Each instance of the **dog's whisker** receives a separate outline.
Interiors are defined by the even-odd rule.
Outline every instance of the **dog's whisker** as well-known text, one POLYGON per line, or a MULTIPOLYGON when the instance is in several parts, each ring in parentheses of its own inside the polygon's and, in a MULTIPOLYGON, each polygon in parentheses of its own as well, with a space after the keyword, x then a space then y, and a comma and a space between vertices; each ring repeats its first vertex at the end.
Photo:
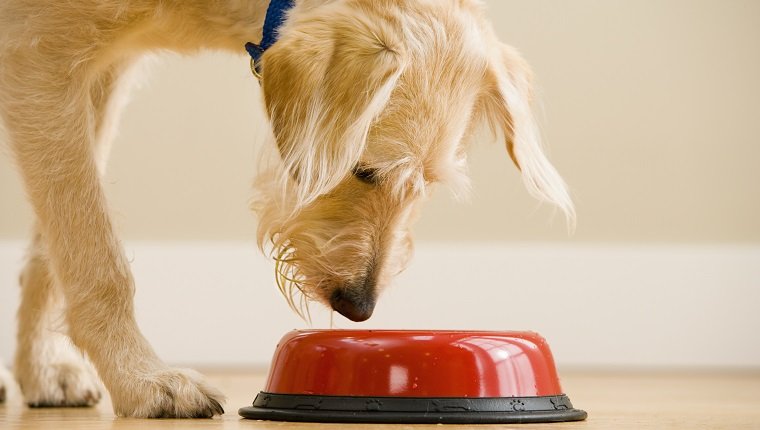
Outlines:
POLYGON ((276 252, 274 252, 275 268, 275 278, 278 288, 291 309, 301 318, 310 324, 312 320, 308 303, 311 299, 303 287, 303 279, 296 266, 291 263, 297 259, 293 255, 296 249, 287 242, 280 245, 276 252), (301 296, 297 300, 296 296, 301 296))
MULTIPOLYGON (((289 282, 294 284, 295 285, 296 285, 303 281, 301 281, 288 276, 280 272, 278 273, 281 279, 289 282)), ((301 290, 301 289, 299 285, 299 290, 301 290)))
POLYGON ((298 259, 294 258, 287 258, 273 257, 274 260, 283 263, 292 263, 298 261, 298 259))
POLYGON ((290 289, 288 280, 284 277, 282 273, 283 269, 283 265, 280 260, 276 260, 275 265, 275 278, 278 288, 288 303, 291 308, 293 308, 293 301, 289 292, 290 289))
POLYGON ((299 307, 301 311, 306 317, 307 322, 311 325, 312 324, 312 320, 310 312, 309 304, 309 300, 307 295, 303 293, 303 291, 299 289, 301 292, 301 296, 300 303, 299 307))

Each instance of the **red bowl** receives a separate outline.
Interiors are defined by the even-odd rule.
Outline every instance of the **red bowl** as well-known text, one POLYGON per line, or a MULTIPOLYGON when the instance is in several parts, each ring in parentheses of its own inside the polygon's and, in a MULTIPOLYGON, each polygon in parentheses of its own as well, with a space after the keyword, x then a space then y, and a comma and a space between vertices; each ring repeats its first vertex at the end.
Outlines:
POLYGON ((252 406, 240 409, 240 414, 247 418, 295 421, 348 422, 456 423, 503 423, 568 421, 585 419, 586 413, 573 407, 561 388, 552 355, 545 339, 532 332, 447 331, 305 330, 286 333, 276 348, 265 389, 256 398, 252 406))

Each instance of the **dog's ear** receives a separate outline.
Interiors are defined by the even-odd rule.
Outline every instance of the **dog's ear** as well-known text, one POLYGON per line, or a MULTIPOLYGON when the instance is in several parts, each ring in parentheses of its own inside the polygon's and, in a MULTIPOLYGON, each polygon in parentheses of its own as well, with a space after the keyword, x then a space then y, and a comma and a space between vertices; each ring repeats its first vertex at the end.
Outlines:
POLYGON ((503 44, 498 44, 491 56, 486 77, 484 103, 485 113, 492 130, 501 131, 506 141, 507 150, 512 160, 521 172, 523 180, 529 192, 537 198, 554 203, 564 212, 570 225, 574 224, 575 211, 565 183, 546 157, 542 149, 539 130, 531 108, 532 90, 532 73, 527 63, 515 49, 503 44))
POLYGON ((330 20, 314 20, 299 22, 297 17, 290 20, 281 32, 279 41, 264 54, 262 61, 263 73, 262 84, 266 107, 285 169, 297 183, 297 197, 301 203, 307 203, 332 189, 353 170, 365 147, 369 128, 387 102, 403 67, 403 56, 392 32, 376 22, 367 22, 364 16, 349 13, 345 16, 333 15, 330 20))

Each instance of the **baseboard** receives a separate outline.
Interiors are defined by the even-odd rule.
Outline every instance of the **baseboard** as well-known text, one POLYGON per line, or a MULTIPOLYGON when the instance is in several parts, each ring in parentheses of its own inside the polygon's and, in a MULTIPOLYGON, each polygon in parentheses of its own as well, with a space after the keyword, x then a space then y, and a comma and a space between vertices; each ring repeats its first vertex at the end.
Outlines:
MULTIPOLYGON (((549 340, 559 365, 571 367, 693 367, 760 368, 760 343, 756 334, 760 324, 760 246, 696 246, 658 245, 654 246, 464 243, 420 243, 411 266, 383 296, 371 321, 356 325, 335 315, 336 327, 399 328, 526 329, 540 332, 549 340)), ((138 286, 135 300, 139 324, 160 355, 169 362, 210 366, 266 366, 279 337, 288 330, 308 326, 291 313, 273 283, 273 265, 249 243, 221 242, 131 242, 126 245, 138 286)), ((17 241, 0 241, 0 359, 8 362, 12 356, 18 291, 16 286, 25 246, 17 241)), ((330 314, 314 306, 314 327, 329 327, 330 314)))

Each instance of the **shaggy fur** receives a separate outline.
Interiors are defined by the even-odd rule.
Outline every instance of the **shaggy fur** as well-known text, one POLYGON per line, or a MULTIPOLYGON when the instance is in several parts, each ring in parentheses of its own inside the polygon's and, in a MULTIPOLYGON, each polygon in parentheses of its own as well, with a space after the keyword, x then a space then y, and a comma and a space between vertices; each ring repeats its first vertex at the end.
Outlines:
MULTIPOLYGON (((572 221, 574 211, 563 182, 542 153, 537 130, 530 108, 530 71, 516 51, 498 42, 477 0, 298 0, 281 30, 280 41, 264 54, 262 87, 279 161, 259 172, 255 207, 260 219, 260 245, 275 255, 279 284, 293 307, 299 309, 293 294, 325 303, 354 321, 369 318, 378 295, 408 262, 412 246, 408 228, 432 184, 446 182, 462 193, 467 191, 465 148, 470 135, 484 121, 501 134, 531 193, 560 207, 572 221)), ((74 0, 63 2, 8 0, 0 3, 0 109, 13 152, 37 218, 35 238, 21 280, 22 292, 15 374, 29 405, 92 405, 101 397, 91 362, 110 393, 117 415, 141 417, 208 417, 222 412, 223 396, 193 371, 169 368, 157 357, 136 326, 133 311, 134 280, 112 225, 100 181, 111 140, 130 83, 129 68, 144 52, 161 49, 191 54, 202 47, 243 53, 244 42, 260 40, 265 0, 74 0)))

